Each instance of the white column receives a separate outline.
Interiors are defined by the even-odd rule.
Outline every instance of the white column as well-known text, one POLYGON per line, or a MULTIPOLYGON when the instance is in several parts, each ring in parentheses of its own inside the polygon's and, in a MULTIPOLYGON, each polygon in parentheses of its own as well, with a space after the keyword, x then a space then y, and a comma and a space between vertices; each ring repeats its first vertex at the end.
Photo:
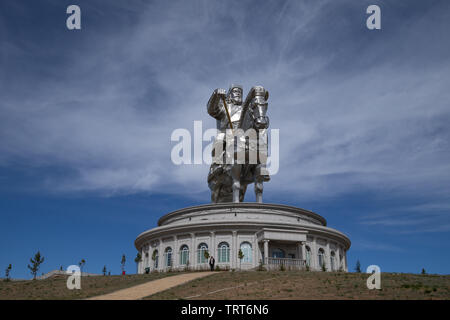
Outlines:
POLYGON ((259 248, 256 235, 254 235, 252 243, 253 258, 252 259, 252 266, 255 267, 259 265, 258 255, 259 249, 259 248))
POLYGON ((232 249, 230 255, 231 253, 231 268, 237 268, 237 257, 239 249, 238 250, 237 237, 237 231, 233 231, 232 234, 232 249))
POLYGON ((318 256, 317 252, 316 237, 313 237, 312 240, 311 264, 311 268, 315 270, 319 269, 318 268, 317 266, 318 264, 318 260, 317 262, 318 256))
POLYGON ((143 245, 142 247, 141 254, 141 262, 139 262, 139 264, 138 273, 143 274, 145 269, 145 261, 146 259, 145 254, 146 250, 148 247, 147 245, 143 245))
POLYGON ((150 273, 153 269, 153 262, 152 258, 153 250, 154 249, 152 245, 152 243, 150 243, 149 246, 149 250, 148 265, 150 268, 150 273))
POLYGON ((326 250, 326 256, 327 254, 325 261, 327 261, 326 264, 327 271, 331 271, 331 255, 329 242, 327 239, 326 250))
POLYGON ((176 268, 179 266, 179 261, 178 257, 179 253, 178 242, 178 237, 176 236, 174 236, 174 246, 172 256, 173 261, 172 262, 173 267, 176 268))
POLYGON ((348 268, 347 261, 346 251, 344 250, 342 251, 344 251, 343 255, 344 263, 344 269, 347 273, 348 272, 348 268))
POLYGON ((302 258, 300 259, 305 260, 305 264, 306 262, 306 246, 305 248, 306 242, 301 242, 301 250, 302 258))
POLYGON ((269 240, 266 240, 265 238, 264 243, 264 264, 266 265, 268 264, 269 248, 269 240))
POLYGON ((210 241, 210 245, 211 247, 209 251, 211 256, 213 256, 216 261, 216 251, 215 236, 215 232, 211 231, 213 232, 210 232, 210 236, 211 240, 210 241))
POLYGON ((196 264, 195 255, 195 235, 194 233, 190 233, 191 239, 191 243, 189 253, 189 263, 191 268, 194 269, 195 269, 196 264))
POLYGON ((155 269, 154 266, 154 260, 152 260, 153 252, 155 249, 159 249, 157 247, 157 243, 156 245, 155 241, 153 241, 151 248, 150 256, 151 262, 150 261, 151 265, 151 270, 153 271, 155 269))
POLYGON ((162 249, 162 238, 159 239, 158 254, 158 270, 162 270, 164 263, 164 255, 162 249))
POLYGON ((337 268, 338 272, 341 268, 341 263, 340 258, 341 250, 339 245, 337 243, 336 248, 336 252, 335 252, 337 268))

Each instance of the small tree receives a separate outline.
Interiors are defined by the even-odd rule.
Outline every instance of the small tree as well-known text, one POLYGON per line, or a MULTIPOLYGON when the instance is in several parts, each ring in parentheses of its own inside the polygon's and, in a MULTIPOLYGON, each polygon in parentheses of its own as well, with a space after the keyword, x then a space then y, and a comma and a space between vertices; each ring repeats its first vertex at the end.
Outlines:
POLYGON ((256 270, 261 271, 266 271, 265 267, 264 267, 262 259, 261 258, 259 262, 258 269, 256 270))
POLYGON ((63 266, 61 265, 60 267, 60 271, 63 271, 63 266))
POLYGON ((141 253, 138 252, 134 261, 135 261, 136 265, 136 271, 137 269, 136 273, 138 273, 138 269, 139 263, 140 261, 141 263, 142 259, 141 253))
POLYGON ((79 263, 81 274, 83 272, 83 268, 86 262, 85 259, 81 259, 81 261, 79 263))
POLYGON ((41 257, 41 255, 39 251, 35 254, 34 259, 30 257, 31 267, 29 264, 28 266, 33 276, 33 280, 37 279, 36 278, 36 275, 39 270, 40 266, 44 261, 44 257, 41 257))
POLYGON ((359 260, 357 260, 355 268, 355 270, 357 273, 361 273, 361 265, 359 260))
POLYGON ((238 253, 238 257, 240 261, 240 270, 241 268, 242 259, 244 258, 244 255, 241 249, 239 249, 238 253))
POLYGON ((106 265, 105 265, 102 270, 103 275, 106 276, 107 270, 106 265))
POLYGON ((121 264, 122 274, 126 273, 125 272, 125 267, 126 259, 125 254, 122 255, 121 264))
POLYGON ((210 256, 208 251, 206 249, 204 252, 204 257, 206 260, 207 262, 210 256))
POLYGON ((5 273, 5 281, 9 281, 10 279, 10 272, 12 268, 12 266, 10 263, 9 266, 6 268, 5 273))
POLYGON ((421 274, 424 275, 426 274, 426 272, 424 268, 422 268, 421 274))
POLYGON ((322 264, 321 269, 324 273, 325 272, 327 271, 325 260, 322 264))

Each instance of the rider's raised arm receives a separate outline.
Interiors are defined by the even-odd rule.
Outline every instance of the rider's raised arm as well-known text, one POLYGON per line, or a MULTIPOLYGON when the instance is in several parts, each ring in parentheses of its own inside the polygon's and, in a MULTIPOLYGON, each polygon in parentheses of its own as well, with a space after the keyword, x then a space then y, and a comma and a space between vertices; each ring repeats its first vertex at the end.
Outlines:
POLYGON ((207 108, 208 114, 215 118, 215 119, 220 120, 225 116, 225 111, 223 103, 223 99, 226 95, 226 91, 223 89, 216 89, 212 94, 207 104, 207 108))

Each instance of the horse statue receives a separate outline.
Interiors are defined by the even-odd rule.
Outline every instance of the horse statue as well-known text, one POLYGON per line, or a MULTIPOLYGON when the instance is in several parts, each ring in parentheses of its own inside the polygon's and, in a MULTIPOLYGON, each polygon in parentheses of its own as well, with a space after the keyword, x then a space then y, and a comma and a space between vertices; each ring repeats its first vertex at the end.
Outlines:
POLYGON ((213 146, 212 155, 213 159, 208 176, 208 185, 211 190, 211 199, 213 203, 230 202, 243 202, 248 184, 254 183, 256 202, 262 203, 263 183, 271 180, 266 169, 267 155, 267 131, 269 124, 269 119, 266 115, 268 105, 267 101, 269 95, 268 91, 261 86, 253 86, 247 96, 244 103, 242 103, 242 86, 232 85, 227 95, 224 89, 215 89, 207 105, 208 113, 216 119, 219 132, 213 146))

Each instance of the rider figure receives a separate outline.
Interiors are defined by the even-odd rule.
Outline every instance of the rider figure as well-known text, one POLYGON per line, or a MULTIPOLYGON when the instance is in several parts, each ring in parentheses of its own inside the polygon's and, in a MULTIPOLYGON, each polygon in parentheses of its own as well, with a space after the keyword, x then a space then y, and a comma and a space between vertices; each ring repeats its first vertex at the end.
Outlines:
MULTIPOLYGON (((241 85, 232 84, 227 93, 226 90, 221 88, 214 90, 207 104, 207 108, 208 114, 215 118, 217 122, 218 135, 215 139, 212 156, 223 159, 220 163, 213 161, 208 178, 208 182, 212 188, 213 184, 224 182, 225 179, 229 179, 229 175, 227 176, 226 171, 233 171, 233 166, 225 160, 226 154, 226 133, 229 128, 238 129, 241 119, 243 108, 243 89, 241 85), (215 150, 223 150, 219 154, 215 155, 215 150), (225 108, 224 101, 226 101, 226 106, 225 108)), ((220 190, 216 193, 212 192, 212 201, 217 203, 220 190)), ((233 200, 231 199, 226 199, 227 202, 233 200)), ((228 190, 228 194, 232 190, 228 190)), ((215 188, 210 189, 215 191, 215 188)))

